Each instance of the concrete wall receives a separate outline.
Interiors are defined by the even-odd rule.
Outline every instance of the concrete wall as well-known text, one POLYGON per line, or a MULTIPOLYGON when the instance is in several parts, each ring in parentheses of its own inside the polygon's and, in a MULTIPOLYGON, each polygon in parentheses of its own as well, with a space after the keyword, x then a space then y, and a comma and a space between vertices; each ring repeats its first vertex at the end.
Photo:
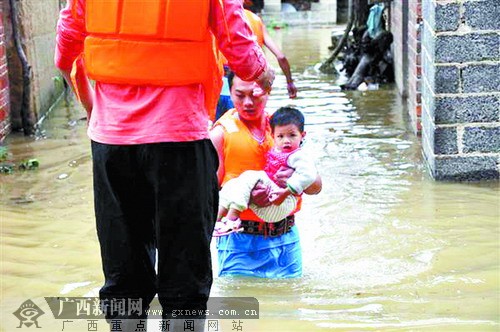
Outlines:
POLYGON ((9 119, 10 109, 9 86, 8 72, 6 50, 5 35, 5 31, 4 27, 5 23, 3 17, 3 6, 0 6, 0 144, 8 132, 10 128, 10 123, 9 119))
POLYGON ((55 35, 59 9, 59 0, 23 0, 21 8, 21 13, 26 37, 26 51, 32 70, 33 75, 32 84, 32 105, 30 111, 38 119, 47 111, 61 92, 58 85, 56 86, 54 78, 60 75, 59 71, 55 68, 54 63, 55 35))
POLYGON ((265 0, 264 4, 264 8, 261 14, 263 21, 267 24, 273 22, 278 24, 299 25, 304 25, 311 24, 315 25, 328 24, 335 24, 337 21, 337 0, 319 0, 319 2, 311 3, 311 10, 306 11, 288 12, 281 12, 281 0, 265 0))
POLYGON ((422 139, 424 154, 432 174, 437 180, 464 180, 499 179, 500 147, 500 0, 443 1, 427 0, 423 2, 422 69, 422 139))
MULTIPOLYGON (((25 0, 17 2, 19 11, 18 18, 23 47, 31 67, 31 96, 29 114, 33 124, 44 115, 59 95, 62 88, 60 84, 56 84, 55 77, 60 75, 53 63, 54 54, 56 25, 59 9, 59 0, 25 0)), ((11 112, 10 117, 12 130, 22 130, 21 116, 22 82, 22 70, 13 39, 10 12, 9 1, 3 1, 4 6, 5 36, 10 85, 11 112)))
POLYGON ((316 11, 310 10, 312 11, 284 12, 262 12, 261 16, 265 24, 286 24, 290 26, 309 25, 328 25, 335 24, 337 18, 336 11, 325 12, 323 11, 316 11))

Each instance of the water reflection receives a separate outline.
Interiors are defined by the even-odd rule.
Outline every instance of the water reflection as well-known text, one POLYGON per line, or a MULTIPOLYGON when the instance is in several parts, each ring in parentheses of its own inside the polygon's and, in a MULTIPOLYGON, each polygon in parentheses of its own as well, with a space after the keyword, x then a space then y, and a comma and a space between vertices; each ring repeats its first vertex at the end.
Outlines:
MULTIPOLYGON (((298 215, 304 257, 304 278, 292 280, 266 280, 247 278, 215 278, 212 296, 254 296, 260 301, 260 320, 244 320, 243 331, 379 330, 499 330, 499 184, 495 183, 464 184, 435 182, 430 179, 422 162, 420 140, 408 131, 404 108, 391 85, 377 91, 341 92, 332 79, 314 71, 314 63, 325 57, 331 29, 290 28, 273 33, 291 61, 300 96, 295 101, 287 98, 284 76, 278 76, 269 106, 271 110, 289 104, 297 105, 306 115, 307 140, 304 147, 318 162, 325 188, 319 196, 304 198, 303 209, 298 215)), ((11 331, 18 323, 11 314, 27 298, 40 300, 42 296, 93 296, 102 282, 99 252, 94 227, 91 176, 91 162, 82 109, 60 107, 44 125, 41 139, 32 141, 18 135, 11 135, 7 142, 14 160, 37 158, 40 162, 40 169, 0 176, 2 194, 0 200, 1 221, 2 327, 11 331)), ((223 330, 232 331, 231 321, 223 321, 223 330)), ((51 324, 47 318, 46 324, 61 328, 60 322, 51 324)))

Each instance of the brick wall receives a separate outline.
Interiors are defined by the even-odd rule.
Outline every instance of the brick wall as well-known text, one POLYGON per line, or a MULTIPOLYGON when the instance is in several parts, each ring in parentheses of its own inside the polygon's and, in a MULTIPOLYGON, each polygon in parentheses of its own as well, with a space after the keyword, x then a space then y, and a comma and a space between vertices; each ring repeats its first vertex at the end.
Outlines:
POLYGON ((421 36, 422 24, 422 8, 421 0, 412 0, 408 1, 393 1, 391 4, 391 31, 394 37, 393 47, 395 75, 395 81, 399 92, 407 101, 408 110, 414 132, 417 133, 421 130, 421 36))
POLYGON ((9 130, 10 125, 9 120, 10 107, 9 90, 8 68, 7 63, 6 51, 5 34, 3 14, 3 6, 0 6, 0 142, 2 142, 9 130))
POLYGON ((412 121, 413 132, 420 133, 421 129, 421 76, 422 72, 421 63, 421 42, 422 20, 422 0, 413 0, 408 2, 409 11, 408 14, 408 70, 408 109, 410 117, 412 121))
POLYGON ((422 143, 426 160, 433 176, 439 180, 464 180, 499 179, 500 151, 500 39, 500 2, 496 0, 474 0, 457 2, 429 0, 423 2, 422 69, 422 143))
POLYGON ((391 20, 390 24, 393 37, 392 50, 394 61, 395 81, 399 92, 403 97, 407 98, 407 91, 408 87, 406 83, 407 79, 407 36, 407 21, 404 16, 405 14, 404 1, 396 1, 391 3, 391 20))

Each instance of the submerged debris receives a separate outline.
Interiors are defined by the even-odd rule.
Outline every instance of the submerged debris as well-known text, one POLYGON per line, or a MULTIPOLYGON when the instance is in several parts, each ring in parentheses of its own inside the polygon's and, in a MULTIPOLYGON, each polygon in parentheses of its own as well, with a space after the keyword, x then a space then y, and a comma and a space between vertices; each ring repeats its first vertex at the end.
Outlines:
POLYGON ((359 19, 363 16, 358 2, 358 9, 354 16, 354 2, 351 2, 350 8, 349 21, 343 35, 341 36, 332 37, 332 46, 330 47, 333 51, 329 58, 319 67, 321 71, 327 73, 335 73, 334 62, 338 57, 342 64, 342 68, 349 80, 339 87, 343 90, 374 90, 378 89, 378 84, 385 83, 389 83, 394 81, 393 57, 391 51, 391 45, 393 41, 393 36, 391 32, 385 29, 387 19, 383 17, 388 8, 385 4, 375 4, 369 10, 368 19, 364 23, 359 19))
POLYGON ((8 160, 9 154, 7 147, 4 146, 0 146, 0 173, 5 174, 11 174, 17 170, 21 171, 38 169, 39 165, 38 159, 34 158, 27 159, 17 163, 8 160))
POLYGON ((59 180, 63 180, 68 178, 69 176, 70 175, 66 173, 62 173, 56 178, 59 180))
POLYGON ((38 168, 39 166, 39 161, 36 159, 29 159, 24 161, 23 160, 20 164, 19 162, 18 169, 21 170, 33 170, 38 168))

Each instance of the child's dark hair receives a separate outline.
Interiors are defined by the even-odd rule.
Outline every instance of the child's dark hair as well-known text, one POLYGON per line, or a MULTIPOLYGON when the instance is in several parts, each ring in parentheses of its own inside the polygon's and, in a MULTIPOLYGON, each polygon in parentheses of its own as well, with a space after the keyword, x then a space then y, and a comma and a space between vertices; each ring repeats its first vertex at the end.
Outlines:
POLYGON ((292 124, 297 126, 300 132, 304 132, 304 117, 302 113, 298 109, 291 107, 282 107, 273 113, 270 119, 270 125, 273 133, 276 126, 282 126, 292 124))

